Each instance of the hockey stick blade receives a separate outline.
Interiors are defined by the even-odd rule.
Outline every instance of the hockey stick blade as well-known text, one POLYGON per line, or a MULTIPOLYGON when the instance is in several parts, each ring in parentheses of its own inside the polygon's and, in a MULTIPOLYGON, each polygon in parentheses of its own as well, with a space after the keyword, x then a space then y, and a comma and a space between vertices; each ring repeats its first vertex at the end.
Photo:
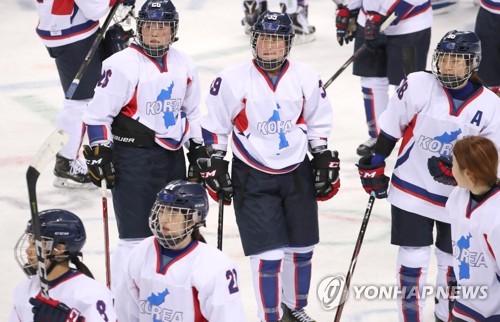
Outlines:
POLYGON ((47 272, 45 266, 45 258, 41 236, 40 223, 38 215, 38 208, 36 194, 36 183, 41 172, 49 162, 57 153, 68 140, 68 135, 61 131, 55 131, 47 138, 33 159, 28 168, 26 175, 33 231, 38 265, 37 270, 41 286, 41 293, 45 298, 49 298, 49 290, 47 278, 47 272))

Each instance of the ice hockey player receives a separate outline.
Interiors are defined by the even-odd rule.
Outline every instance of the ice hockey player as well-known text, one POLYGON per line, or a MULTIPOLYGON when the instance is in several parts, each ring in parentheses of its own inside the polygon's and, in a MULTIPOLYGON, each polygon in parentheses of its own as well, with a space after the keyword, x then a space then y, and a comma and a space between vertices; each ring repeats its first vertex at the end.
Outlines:
MULTIPOLYGON (((451 171, 447 164, 457 140, 468 135, 486 136, 500 146, 500 99, 483 85, 477 77, 476 73, 481 57, 480 41, 473 32, 452 30, 446 33, 437 45, 432 58, 432 73, 424 72, 411 73, 402 82, 389 102, 387 110, 380 117, 380 134, 375 147, 375 154, 360 158, 358 167, 363 187, 368 192, 374 192, 378 198, 388 197, 391 207, 392 220, 391 243, 398 246, 397 267, 398 284, 404 292, 398 300, 398 310, 400 321, 420 321, 423 315, 424 301, 413 291, 426 282, 435 225, 437 231, 435 253, 437 261, 437 285, 444 287, 455 278, 452 267, 452 248, 449 218, 445 211, 445 205, 453 187, 439 183, 449 183, 451 171), (389 178, 384 174, 385 160, 391 153, 398 139, 402 139, 391 181, 391 190, 387 193, 389 178)), ((450 315, 448 299, 436 299, 435 316, 442 321, 449 321, 450 315)))
POLYGON ((489 139, 479 136, 470 136, 456 142, 453 151, 453 160, 452 173, 458 185, 451 193, 446 204, 446 211, 451 221, 451 235, 454 252, 453 264, 457 282, 456 298, 453 311, 453 321, 460 322, 473 320, 478 321, 500 321, 500 286, 499 282, 500 262, 499 256, 500 250, 500 218, 498 211, 500 204, 500 182, 498 178, 498 153, 497 146, 489 139), (467 295, 467 288, 483 288, 483 296, 479 292, 476 299, 467 295))
MULTIPOLYGON (((117 0, 99 0, 91 1, 81 0, 67 1, 45 0, 36 2, 39 21, 36 31, 47 49, 50 57, 54 58, 59 75, 60 82, 64 93, 67 91, 77 72, 94 42, 99 26, 99 19, 109 11, 109 7, 114 5, 117 0)), ((54 183, 55 187, 87 188, 93 187, 84 161, 78 159, 81 144, 85 129, 82 122, 82 116, 94 92, 94 88, 100 76, 101 60, 98 50, 90 63, 75 93, 71 99, 64 99, 62 108, 56 117, 56 127, 67 132, 69 140, 58 153, 54 169, 55 178, 54 183)), ((133 5, 136 0, 118 0, 126 5, 133 5)))
POLYGON ((116 321, 116 317, 111 292, 103 285, 94 280, 90 271, 80 259, 83 255, 81 251, 86 241, 86 234, 84 226, 80 218, 73 213, 63 209, 51 209, 39 213, 42 241, 42 248, 45 253, 45 262, 50 298, 44 298, 40 292, 40 280, 37 274, 38 261, 35 246, 33 227, 30 219, 24 233, 19 239, 15 247, 16 260, 28 278, 20 283, 16 288, 13 295, 13 306, 8 322, 65 322, 70 321, 79 322, 90 321, 101 322, 116 321), (70 261, 75 267, 70 266, 70 261))
POLYGON ((158 194, 149 218, 150 229, 154 235, 144 240, 132 251, 131 258, 126 268, 127 272, 125 280, 117 295, 116 308, 120 321, 136 322, 141 321, 205 321, 222 322, 245 321, 238 282, 238 271, 235 263, 215 247, 207 245, 199 230, 205 223, 209 210, 207 194, 202 185, 198 183, 177 180, 167 184, 158 194))
POLYGON ((405 1, 395 0, 352 0, 346 5, 339 5, 336 18, 337 38, 340 45, 346 44, 354 39, 354 52, 364 45, 368 48, 353 62, 353 74, 361 77, 361 84, 369 136, 369 139, 357 147, 357 155, 364 156, 371 154, 380 130, 378 118, 382 112, 386 109, 389 97, 389 85, 398 85, 409 71, 404 69, 416 69, 410 71, 421 71, 425 69, 431 36, 432 14, 430 0, 409 0, 405 1), (389 15, 396 13, 396 19, 382 34, 379 29, 389 15))
POLYGON ((292 21, 286 13, 265 11, 252 27, 251 45, 254 59, 228 68, 221 72, 213 82, 206 101, 208 112, 202 122, 204 140, 212 158, 198 161, 210 196, 217 201, 221 198, 229 205, 234 191, 234 208, 244 252, 250 259, 259 318, 263 321, 313 321, 304 310, 307 303, 310 284, 313 249, 319 240, 317 200, 328 200, 338 192, 340 186, 338 153, 328 149, 327 139, 331 135, 332 119, 332 108, 318 73, 303 63, 287 60, 295 36, 292 21), (231 149, 233 153, 232 172, 232 182, 228 170, 229 162, 223 159, 227 151, 228 137, 232 131, 231 149), (308 146, 313 156, 312 162, 307 155, 308 146))
MULTIPOLYGON (((100 186, 102 180, 106 180, 108 188, 112 188, 113 204, 117 222, 120 241, 113 253, 111 264, 113 272, 111 286, 119 284, 130 250, 143 239, 152 235, 148 223, 149 212, 155 200, 155 196, 169 181, 186 178, 186 168, 183 145, 189 144, 189 160, 205 155, 201 147, 202 137, 200 125, 201 114, 199 110, 200 92, 197 70, 191 57, 171 45, 176 41, 179 24, 179 15, 173 3, 168 0, 147 0, 139 11, 137 19, 137 43, 113 55, 103 62, 101 78, 97 84, 94 98, 90 103, 84 118, 88 131, 90 146, 84 146, 84 153, 93 183, 100 186)), ((196 162, 190 169, 191 176, 199 176, 196 162)))

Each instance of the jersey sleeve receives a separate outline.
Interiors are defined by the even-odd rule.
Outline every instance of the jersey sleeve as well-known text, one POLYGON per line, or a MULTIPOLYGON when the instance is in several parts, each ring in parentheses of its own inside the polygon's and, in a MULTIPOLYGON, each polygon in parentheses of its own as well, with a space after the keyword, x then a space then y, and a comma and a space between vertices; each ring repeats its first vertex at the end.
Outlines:
POLYGON ((190 138, 201 140, 202 136, 201 131, 201 113, 199 107, 201 97, 200 82, 198 76, 197 70, 193 63, 191 63, 192 67, 190 68, 188 82, 187 86, 186 93, 183 104, 183 109, 185 112, 190 125, 190 138))
POLYGON ((101 18, 107 13, 109 9, 110 1, 108 0, 75 0, 75 2, 78 7, 78 9, 82 11, 86 18, 92 20, 97 21, 101 18))
POLYGON ((233 121, 237 114, 243 107, 244 103, 236 97, 233 93, 231 81, 222 74, 217 76, 215 80, 211 83, 210 91, 207 97, 206 102, 208 114, 203 117, 201 126, 204 141, 206 145, 212 145, 215 149, 227 151, 228 137, 232 130, 233 126, 233 121))
POLYGON ((315 75, 314 77, 309 78, 308 83, 303 87, 304 103, 303 111, 302 115, 307 126, 307 134, 309 140, 314 140, 321 139, 326 140, 330 137, 332 125, 333 112, 331 104, 319 76, 315 75))
POLYGON ((421 108, 418 104, 414 104, 413 95, 421 93, 417 87, 418 83, 418 79, 415 79, 411 73, 408 77, 403 79, 393 95, 390 99, 386 110, 381 114, 379 122, 380 129, 394 139, 400 139, 403 135, 406 129, 419 112, 420 112, 421 108))
POLYGON ((362 0, 352 0, 348 2, 347 7, 349 10, 353 10, 360 9, 362 5, 362 0))
MULTIPOLYGON (((245 321, 243 307, 238 282, 238 273, 236 265, 234 262, 227 260, 225 264, 214 272, 213 276, 207 279, 205 284, 198 290, 198 298, 202 315, 209 321, 225 322, 240 321, 245 321)), ((218 262, 213 261, 214 265, 218 262)))
POLYGON ((117 59, 115 55, 104 61, 102 69, 101 77, 95 88, 95 94, 86 111, 83 117, 83 121, 87 125, 89 140, 91 144, 96 141, 112 141, 111 126, 114 118, 121 110, 125 106, 130 102, 135 95, 138 80, 132 76, 138 74, 134 72, 134 64, 122 59, 117 59), (125 65, 129 70, 125 71, 125 65))

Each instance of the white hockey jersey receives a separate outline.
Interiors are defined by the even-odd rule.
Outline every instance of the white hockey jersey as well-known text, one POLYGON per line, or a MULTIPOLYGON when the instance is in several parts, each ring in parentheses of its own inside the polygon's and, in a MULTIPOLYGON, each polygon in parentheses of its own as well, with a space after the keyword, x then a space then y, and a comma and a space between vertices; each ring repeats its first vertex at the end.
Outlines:
POLYGON ((493 141, 496 145, 500 147, 500 99, 489 90, 481 86, 473 94, 457 111, 453 111, 453 101, 449 93, 432 74, 425 72, 417 72, 411 74, 403 80, 391 99, 386 110, 381 114, 379 122, 381 130, 395 139, 402 139, 398 157, 391 181, 391 188, 389 192, 388 201, 393 205, 404 210, 443 222, 449 222, 449 218, 445 213, 444 207, 453 187, 445 185, 435 181, 430 174, 427 165, 428 159, 432 156, 450 156, 456 140, 469 135, 478 135, 486 137, 493 141))
POLYGON ((481 292, 476 289, 477 299, 472 296, 474 289, 460 289, 453 313, 457 317, 466 321, 485 321, 485 318, 490 318, 486 321, 500 321, 500 187, 497 187, 490 191, 484 200, 472 207, 469 190, 458 187, 453 190, 446 205, 446 211, 451 219, 451 227, 455 275, 459 287, 472 287, 487 286, 485 291, 481 292))
POLYGON ((133 45, 111 56, 103 62, 101 78, 96 87, 94 96, 82 120, 87 124, 90 143, 104 140, 113 141, 111 127, 114 117, 121 113, 139 122, 155 132, 155 141, 164 148, 170 150, 177 150, 190 138, 198 138, 201 142, 200 113, 199 109, 200 93, 199 81, 194 63, 188 55, 172 47, 163 58, 163 68, 152 58, 145 54, 139 46, 133 45))
POLYGON ((128 278, 123 287, 118 289, 116 301, 116 310, 120 321, 135 322, 149 322, 153 321, 176 322, 199 322, 203 321, 220 322, 240 322, 245 321, 240 294, 238 287, 238 272, 235 263, 220 251, 213 247, 200 242, 194 241, 162 269, 160 259, 162 255, 160 247, 154 236, 144 239, 131 253, 128 268, 128 278))
POLYGON ((39 17, 39 22, 36 29, 37 33, 47 47, 57 47, 72 43, 87 38, 98 30, 99 26, 99 19, 105 15, 109 9, 110 0, 42 0, 36 2, 37 9, 39 17))
POLYGON ((500 0, 481 0, 480 3, 481 7, 495 14, 500 14, 500 0))
MULTIPOLYGON (((72 270, 53 281, 49 282, 49 293, 51 298, 64 303, 70 308, 75 308, 84 316, 87 322, 113 322, 117 321, 116 315, 113 304, 113 299, 109 290, 103 285, 93 279, 88 277, 80 272, 72 270)), ((23 280, 16 288, 13 294, 13 305, 8 322, 33 322, 32 304, 29 303, 29 299, 40 293, 40 284, 38 276, 32 278, 23 280)))
MULTIPOLYGON (((430 0, 404 0, 409 5, 410 5, 408 14, 405 11, 406 16, 397 23, 390 26, 383 32, 387 35, 396 35, 407 34, 431 28, 432 24, 432 8, 430 0)), ((358 24, 364 27, 366 20, 366 13, 369 11, 375 11, 387 17, 394 12, 396 5, 402 4, 402 0, 350 0, 347 6, 349 10, 360 9, 357 21, 358 24)))
POLYGON ((326 140, 330 136, 332 124, 332 108, 318 74, 306 65, 295 61, 287 61, 274 83, 252 60, 223 70, 213 82, 206 103, 209 112, 202 120, 203 136, 206 145, 214 145, 215 149, 227 150, 228 136, 232 132, 231 148, 234 155, 251 167, 267 173, 278 174, 292 171, 304 160, 308 147, 308 140, 326 140))

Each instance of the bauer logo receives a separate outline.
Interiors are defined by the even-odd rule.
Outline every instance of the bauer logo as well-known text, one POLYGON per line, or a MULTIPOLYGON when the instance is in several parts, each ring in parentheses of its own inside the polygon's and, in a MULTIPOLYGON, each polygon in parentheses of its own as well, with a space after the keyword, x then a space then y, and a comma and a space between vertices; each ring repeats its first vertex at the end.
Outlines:
POLYGON ((337 275, 335 276, 328 276, 323 279, 319 284, 317 288, 317 296, 324 310, 332 310, 339 306, 342 302, 346 300, 347 296, 342 300, 342 292, 344 288, 345 284, 345 277, 342 275, 337 275))

